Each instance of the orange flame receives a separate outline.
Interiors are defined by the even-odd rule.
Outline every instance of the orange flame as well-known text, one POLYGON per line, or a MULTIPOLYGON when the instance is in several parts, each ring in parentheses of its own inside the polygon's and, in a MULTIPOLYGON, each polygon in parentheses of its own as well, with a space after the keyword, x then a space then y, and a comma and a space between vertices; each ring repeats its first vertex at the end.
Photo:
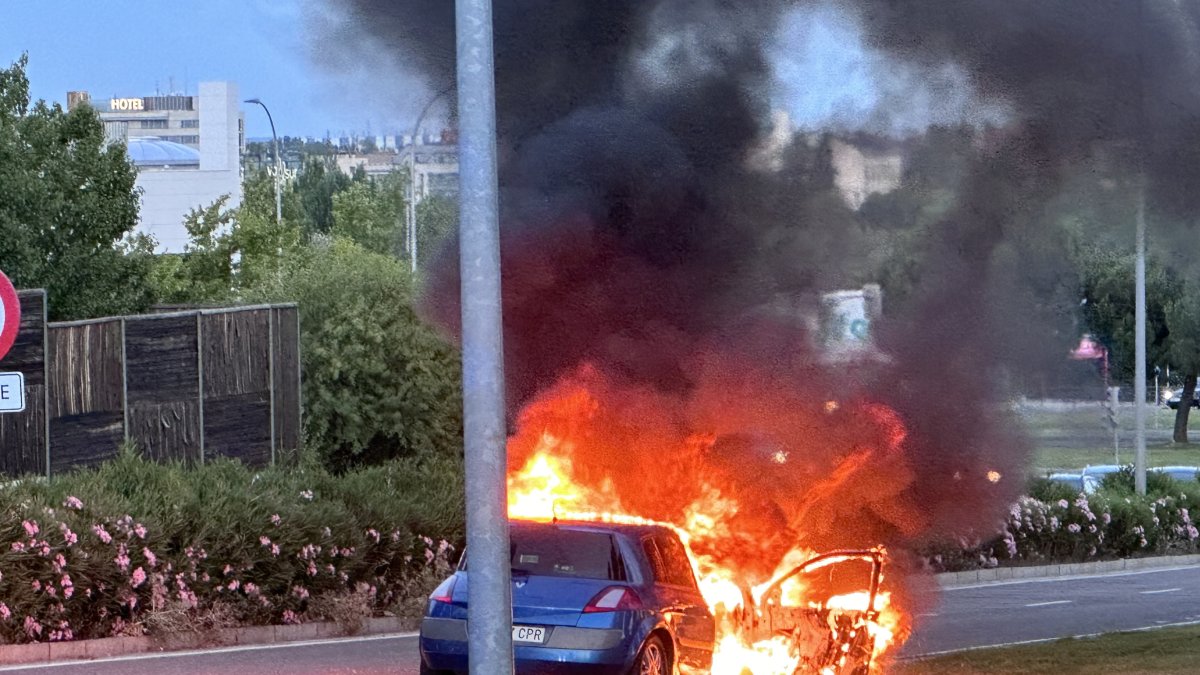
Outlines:
MULTIPOLYGON (((732 538, 730 519, 739 512, 739 504, 710 485, 702 486, 701 496, 685 509, 678 523, 661 522, 637 516, 624 509, 608 485, 595 489, 574 482, 570 458, 571 444, 544 431, 526 465, 508 477, 508 517, 544 521, 561 520, 663 525, 676 530, 687 549, 703 596, 719 621, 712 670, 715 675, 751 673, 759 675, 795 673, 806 656, 798 652, 796 640, 780 637, 752 641, 729 616, 744 609, 746 582, 735 569, 723 565, 711 556, 695 554, 693 542, 732 538)), ((875 598, 874 613, 864 616, 862 624, 873 639, 873 671, 879 671, 879 658, 893 644, 900 633, 902 614, 890 602, 890 594, 881 591, 875 598)), ((828 609, 866 614, 870 603, 869 591, 838 595, 821 601, 807 600, 808 588, 794 577, 784 584, 783 606, 828 609)), ((813 553, 795 548, 780 561, 776 574, 785 574, 813 553)), ((751 595, 756 603, 769 582, 752 589, 751 595)), ((837 557, 817 564, 813 569, 845 561, 837 557)))

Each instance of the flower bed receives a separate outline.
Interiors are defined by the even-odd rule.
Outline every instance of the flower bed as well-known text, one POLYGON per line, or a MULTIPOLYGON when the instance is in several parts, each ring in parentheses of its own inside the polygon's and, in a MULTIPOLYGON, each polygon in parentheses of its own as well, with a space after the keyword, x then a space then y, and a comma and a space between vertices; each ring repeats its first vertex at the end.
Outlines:
POLYGON ((1011 508, 998 534, 977 538, 965 537, 954 543, 931 547, 925 553, 931 568, 939 572, 993 567, 1006 564, 1032 564, 1088 561, 1154 555, 1200 553, 1200 533, 1191 513, 1200 503, 1200 491, 1190 485, 1166 485, 1155 494, 1140 496, 1118 486, 1111 486, 1097 494, 1043 499, 1028 496, 1020 498, 1011 508))
POLYGON ((257 473, 232 462, 215 462, 193 469, 155 464, 127 455, 95 471, 81 472, 51 481, 26 480, 0 490, 0 643, 168 633, 246 625, 336 620, 351 628, 373 613, 418 614, 432 587, 448 573, 455 548, 462 536, 461 469, 457 463, 437 460, 397 462, 336 477, 318 468, 273 469, 257 473))

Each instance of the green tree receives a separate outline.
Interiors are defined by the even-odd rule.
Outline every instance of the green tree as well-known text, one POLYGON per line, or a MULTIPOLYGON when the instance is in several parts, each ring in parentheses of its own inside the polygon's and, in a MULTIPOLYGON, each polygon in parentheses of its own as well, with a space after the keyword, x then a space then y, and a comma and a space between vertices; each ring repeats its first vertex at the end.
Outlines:
POLYGON ((351 186, 351 178, 326 159, 313 157, 306 160, 292 187, 293 191, 298 195, 303 211, 305 231, 309 235, 316 233, 329 234, 333 228, 333 197, 351 186))
POLYGON ((395 255, 402 242, 404 214, 403 187, 396 174, 389 174, 379 179, 353 182, 349 188, 333 196, 333 234, 354 241, 368 250, 382 254, 395 255))
POLYGON ((25 73, 27 58, 23 55, 14 65, 0 71, 0 266, 20 288, 47 288, 51 318, 65 319, 138 312, 153 304, 152 290, 147 280, 152 260, 143 245, 131 245, 125 240, 137 224, 138 196, 135 186, 136 173, 122 145, 105 143, 103 125, 95 111, 85 105, 66 112, 58 104, 30 103, 29 83, 25 73))
POLYGON ((458 351, 418 318, 412 307, 413 281, 404 264, 391 256, 379 254, 344 239, 336 239, 329 245, 315 245, 292 257, 279 276, 268 281, 251 300, 297 301, 300 306, 306 441, 323 454, 329 467, 338 470, 399 456, 429 454, 457 456, 461 451, 461 386, 458 351))
POLYGON ((418 254, 425 260, 429 260, 433 255, 457 229, 459 213, 457 200, 434 194, 418 203, 416 215, 418 239, 418 254))
POLYGON ((1170 338, 1169 354, 1172 365, 1183 373, 1183 389, 1174 425, 1173 440, 1178 443, 1188 443, 1188 421, 1192 401, 1195 395, 1197 377, 1200 372, 1200 290, 1192 287, 1188 284, 1184 293, 1166 304, 1165 318, 1170 338))

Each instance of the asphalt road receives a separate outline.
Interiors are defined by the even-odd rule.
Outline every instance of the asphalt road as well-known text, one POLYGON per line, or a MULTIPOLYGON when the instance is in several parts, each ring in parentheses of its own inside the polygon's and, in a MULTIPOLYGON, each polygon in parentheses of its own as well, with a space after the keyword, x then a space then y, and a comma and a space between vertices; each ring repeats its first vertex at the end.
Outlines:
MULTIPOLYGON (((900 653, 909 656, 964 649, 1200 621, 1200 566, 1182 569, 1170 569, 1110 575, 1008 582, 943 590, 939 606, 919 618, 916 632, 900 653)), ((0 667, 0 673, 26 673, 46 675, 282 675, 417 674, 416 638, 412 636, 373 636, 259 647, 239 647, 208 651, 141 655, 95 662, 51 664, 33 667, 0 667)))
POLYGON ((914 634, 902 650, 902 654, 913 655, 1143 628, 1190 622, 1200 622, 1200 566, 1095 576, 1042 579, 943 589, 939 606, 919 618, 914 634))

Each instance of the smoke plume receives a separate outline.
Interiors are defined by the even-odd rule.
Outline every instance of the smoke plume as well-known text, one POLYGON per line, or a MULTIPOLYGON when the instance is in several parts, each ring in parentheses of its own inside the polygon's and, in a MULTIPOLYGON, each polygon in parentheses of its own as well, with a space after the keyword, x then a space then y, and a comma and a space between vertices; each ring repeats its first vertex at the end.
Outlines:
MULTIPOLYGON (((818 293, 863 283, 860 263, 871 243, 814 163, 822 150, 797 138, 780 145, 771 103, 780 41, 776 30, 795 3, 704 0, 512 0, 495 4, 496 79, 500 146, 505 346, 510 408, 517 431, 509 453, 519 467, 547 428, 577 439, 571 450, 577 472, 611 484, 624 500, 650 515, 671 516, 712 487, 743 502, 741 530, 775 553, 800 540, 811 547, 884 544, 912 549, 936 533, 989 532, 1021 488, 1030 446, 1002 412, 992 373, 1044 353, 1063 354, 1037 327, 1049 310, 1024 303, 1029 284, 1061 284, 1062 245, 1041 232, 1045 207, 1072 166, 1107 151, 1145 166, 1153 206, 1166 217, 1193 212, 1200 192, 1191 185, 1199 147, 1196 12, 1180 3, 1100 3, 843 1, 830 4, 859 26, 872 48, 893 61, 893 73, 952 73, 953 86, 971 89, 953 105, 1003 110, 1004 126, 983 137, 951 211, 932 231, 914 297, 900 313, 886 311, 877 339, 885 358, 853 367, 823 361, 801 316, 814 309, 818 293), (554 407, 574 393, 590 401, 586 424, 554 407), (751 161, 775 140, 772 162, 751 161)), ((423 73, 433 92, 453 84, 453 3, 434 1, 351 0, 353 25, 400 62, 423 73)), ((426 308, 453 333, 458 322, 456 252, 442 257, 429 283, 426 308)), ((866 116, 876 128, 911 127, 912 113, 884 94, 866 116)), ((762 550, 744 547, 722 553, 752 566, 762 550)))

